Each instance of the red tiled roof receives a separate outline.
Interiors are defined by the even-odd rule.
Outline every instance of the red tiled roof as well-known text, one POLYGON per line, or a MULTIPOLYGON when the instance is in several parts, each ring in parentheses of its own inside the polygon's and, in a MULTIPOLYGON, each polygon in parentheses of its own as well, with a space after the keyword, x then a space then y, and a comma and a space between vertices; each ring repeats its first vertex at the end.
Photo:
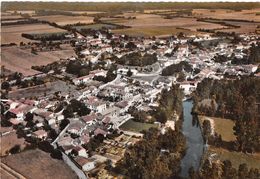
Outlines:
POLYGON ((107 132, 99 128, 97 128, 94 132, 94 134, 95 136, 99 134, 106 135, 107 133, 107 132))
POLYGON ((97 116, 96 115, 95 113, 91 113, 91 114, 84 116, 82 116, 82 118, 85 122, 89 122, 95 120, 97 116))

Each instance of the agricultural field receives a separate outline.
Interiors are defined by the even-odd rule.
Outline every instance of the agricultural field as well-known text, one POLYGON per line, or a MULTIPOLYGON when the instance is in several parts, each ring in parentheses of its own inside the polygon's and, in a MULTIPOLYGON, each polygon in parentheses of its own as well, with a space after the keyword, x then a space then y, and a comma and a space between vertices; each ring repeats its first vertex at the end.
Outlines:
POLYGON ((31 69, 31 66, 35 66, 44 65, 60 60, 62 58, 68 58, 74 55, 74 51, 71 46, 67 45, 63 45, 61 46, 62 50, 57 51, 43 52, 38 52, 38 55, 32 54, 30 49, 21 49, 18 47, 2 47, 1 51, 1 65, 4 65, 6 69, 8 69, 14 72, 18 72, 22 73, 26 76, 28 76, 39 73, 38 71, 31 69))
POLYGON ((123 16, 127 17, 125 18, 105 18, 101 19, 102 21, 122 25, 129 26, 133 28, 131 29, 116 30, 113 32, 117 33, 121 33, 125 32, 130 35, 142 35, 149 36, 153 35, 155 36, 166 35, 170 35, 178 33, 181 31, 185 32, 184 28, 188 34, 197 34, 196 30, 201 28, 214 29, 218 28, 222 28, 226 27, 219 24, 210 23, 206 22, 198 22, 196 18, 185 18, 181 17, 170 19, 165 19, 161 16, 152 14, 130 13, 125 13, 123 16), (128 19, 128 17, 136 17, 136 19, 128 19), (181 29, 183 27, 182 31, 177 29, 181 29))
POLYGON ((103 28, 107 28, 112 29, 116 28, 116 25, 112 25, 106 24, 99 23, 95 24, 92 24, 80 26, 75 26, 72 28, 79 30, 84 29, 88 29, 99 30, 103 28))
POLYGON ((216 154, 216 156, 214 158, 214 159, 218 159, 222 161, 226 160, 230 160, 233 166, 238 169, 240 164, 245 163, 247 164, 248 168, 256 168, 260 169, 260 153, 250 154, 246 154, 241 152, 229 151, 221 148, 217 148, 212 146, 210 146, 207 153, 212 154, 216 154))
POLYGON ((192 13, 194 17, 203 18, 209 18, 221 19, 225 19, 244 20, 248 20, 253 21, 260 22, 260 16, 256 14, 260 12, 260 8, 255 8, 257 9, 247 10, 238 11, 223 9, 217 9, 213 10, 207 9, 194 9, 192 12, 192 13))
POLYGON ((120 127, 121 130, 136 132, 140 132, 144 130, 148 130, 148 129, 153 127, 157 128, 159 126, 156 124, 152 124, 146 123, 136 122, 130 119, 131 120, 129 120, 122 125, 120 127))
POLYGON ((82 14, 86 14, 91 15, 104 13, 106 12, 98 11, 64 11, 67 12, 71 12, 73 14, 81 15, 82 14))
POLYGON ((65 30, 53 27, 47 24, 26 24, 22 25, 18 25, 2 26, 1 29, 1 44, 5 44, 14 43, 18 44, 23 41, 24 42, 32 42, 32 40, 28 39, 25 38, 20 35, 23 33, 47 33, 62 32, 66 32, 65 30))
POLYGON ((22 18, 22 16, 18 14, 19 15, 12 15, 9 13, 2 13, 1 16, 1 21, 9 20, 22 18))
POLYGON ((241 26, 238 28, 229 29, 217 30, 218 31, 225 32, 229 32, 244 33, 254 33, 257 28, 258 25, 259 27, 260 23, 260 22, 256 23, 246 22, 241 22, 227 21, 223 21, 229 24, 234 25, 241 26))
POLYGON ((1 136, 0 141, 1 150, 0 152, 0 156, 5 156, 10 149, 16 145, 20 145, 20 147, 22 150, 25 146, 25 142, 24 138, 17 138, 17 134, 14 132, 12 132, 3 136, 1 136))
POLYGON ((1 159, 1 162, 5 164, 11 168, 15 171, 22 175, 26 178, 35 178, 39 179, 52 178, 75 179, 77 178, 77 176, 62 160, 58 160, 51 158, 49 153, 46 153, 40 150, 36 149, 37 150, 29 150, 13 155, 8 156, 1 159))
MULTIPOLYGON (((21 14, 25 14, 34 15, 35 13, 35 11, 33 10, 23 10, 21 11, 16 11, 17 13, 21 14)), ((15 11, 5 11, 8 13, 14 13, 15 11)))
POLYGON ((185 35, 189 35, 198 34, 198 33, 190 31, 191 30, 185 29, 181 29, 173 27, 168 27, 164 26, 166 27, 156 27, 152 28, 148 27, 136 27, 132 28, 120 29, 112 30, 113 33, 118 34, 125 34, 131 36, 140 36, 149 37, 153 36, 162 37, 172 35, 177 35, 181 32, 185 34, 185 35))
POLYGON ((81 22, 79 23, 84 23, 88 24, 93 23, 93 19, 94 19, 93 17, 85 16, 73 16, 57 15, 52 15, 48 16, 36 16, 32 18, 36 19, 50 22, 54 23, 53 22, 59 25, 64 26, 70 24, 75 24, 81 22))
POLYGON ((58 81, 48 82, 43 85, 39 85, 31 87, 14 90, 11 91, 8 95, 9 98, 12 99, 31 98, 37 97, 41 97, 45 95, 45 94, 48 95, 52 94, 57 91, 62 91, 60 92, 65 94, 70 93, 75 93, 75 88, 77 88, 73 85, 68 84, 65 82, 60 80, 56 80, 58 81))
POLYGON ((237 140, 234 134, 233 128, 235 124, 233 120, 221 118, 211 117, 199 116, 200 123, 203 124, 203 121, 206 119, 210 119, 212 121, 213 125, 213 127, 216 133, 221 135, 223 141, 227 141, 228 142, 237 140))

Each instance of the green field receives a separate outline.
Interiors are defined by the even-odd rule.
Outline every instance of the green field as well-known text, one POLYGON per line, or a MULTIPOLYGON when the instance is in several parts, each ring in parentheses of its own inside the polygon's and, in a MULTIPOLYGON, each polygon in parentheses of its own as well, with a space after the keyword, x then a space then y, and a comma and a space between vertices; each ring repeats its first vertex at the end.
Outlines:
MULTIPOLYGON (((207 117, 214 121, 214 125, 215 131, 216 133, 221 135, 222 136, 222 140, 228 142, 237 140, 234 134, 233 128, 235 124, 233 120, 221 118, 211 117, 207 117)), ((205 119, 205 116, 199 116, 200 123, 202 124, 205 119)))
POLYGON ((218 159, 222 161, 226 160, 230 160, 233 166, 238 169, 239 165, 243 163, 246 163, 249 169, 250 168, 256 168, 260 169, 260 153, 252 154, 244 154, 246 153, 232 151, 232 152, 221 148, 217 148, 212 146, 210 146, 208 150, 208 153, 213 153, 217 154, 214 158, 218 159))
POLYGON ((156 124, 152 124, 146 123, 136 122, 131 119, 129 120, 119 127, 122 130, 136 132, 140 132, 144 130, 148 130, 148 129, 153 127, 157 128, 159 126, 156 124))

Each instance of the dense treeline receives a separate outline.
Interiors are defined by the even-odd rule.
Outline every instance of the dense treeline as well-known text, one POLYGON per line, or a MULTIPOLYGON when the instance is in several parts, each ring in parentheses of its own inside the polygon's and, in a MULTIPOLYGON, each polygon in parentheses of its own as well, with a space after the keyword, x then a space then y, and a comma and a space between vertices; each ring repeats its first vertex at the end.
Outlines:
POLYGON ((182 70, 185 70, 186 72, 190 72, 192 71, 192 67, 188 62, 184 61, 181 62, 177 64, 173 64, 169 66, 168 66, 162 70, 162 76, 168 76, 173 75, 173 74, 182 72, 182 70))
POLYGON ((146 53, 143 55, 142 56, 141 52, 134 52, 125 55, 118 59, 117 58, 117 63, 121 65, 139 66, 145 66, 154 64, 158 59, 157 60, 157 56, 154 52, 154 54, 150 54, 146 53))
POLYGON ((63 40, 67 38, 65 36, 69 34, 70 33, 65 32, 63 33, 50 33, 36 34, 32 34, 22 33, 22 37, 33 40, 49 41, 56 40, 63 40))
POLYGON ((8 21, 2 22, 1 23, 2 26, 15 25, 30 24, 32 24, 41 23, 41 22, 35 19, 24 19, 22 20, 21 20, 9 22, 8 21))
POLYGON ((181 169, 180 164, 181 159, 184 154, 185 150, 185 138, 180 131, 174 131, 170 129, 164 134, 161 134, 157 128, 152 128, 145 132, 144 133, 143 140, 140 141, 133 146, 129 147, 126 151, 123 159, 118 162, 114 171, 130 178, 137 179, 146 179, 169 178, 177 178, 179 174, 181 169))
POLYGON ((247 164, 240 164, 238 169, 234 168, 229 160, 226 160, 222 162, 216 163, 218 162, 211 162, 207 159, 203 164, 199 172, 195 172, 193 168, 192 167, 189 171, 189 175, 191 179, 210 179, 208 178, 215 179, 255 179, 260 178, 260 174, 258 169, 256 168, 248 168, 247 164))
POLYGON ((195 113, 216 117, 229 118, 235 121, 234 133, 237 139, 237 146, 236 150, 240 151, 249 152, 260 151, 260 133, 259 129, 260 125, 260 108, 259 104, 260 100, 260 79, 255 77, 243 77, 242 79, 230 80, 225 79, 221 80, 204 79, 198 86, 194 96, 195 103, 193 111, 195 113), (209 99, 212 101, 207 105, 200 105, 199 101, 203 101, 202 100, 209 99))
POLYGON ((44 9, 53 10, 64 10, 69 11, 67 10, 82 11, 95 11, 116 12, 125 11, 136 10, 155 9, 228 9, 239 10, 244 9, 259 8, 260 4, 256 2, 240 2, 236 3, 228 2, 200 2, 202 3, 194 2, 112 2, 114 3, 108 2, 2 2, 2 11, 13 10, 46 10, 44 9))

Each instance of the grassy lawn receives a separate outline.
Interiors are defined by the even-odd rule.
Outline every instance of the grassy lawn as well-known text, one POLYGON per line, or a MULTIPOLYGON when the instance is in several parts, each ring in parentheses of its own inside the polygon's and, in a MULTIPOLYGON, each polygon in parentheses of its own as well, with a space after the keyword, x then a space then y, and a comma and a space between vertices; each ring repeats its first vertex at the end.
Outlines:
POLYGON ((187 35, 193 34, 197 34, 197 32, 195 32, 188 30, 184 29, 180 29, 173 27, 168 26, 166 27, 135 27, 123 29, 120 29, 112 30, 113 33, 120 34, 124 34, 132 36, 142 36, 146 37, 155 36, 174 35, 176 35, 182 32, 187 35))
POLYGON ((256 168, 260 169, 260 153, 252 154, 254 155, 248 154, 247 154, 239 152, 232 151, 232 152, 221 148, 217 148, 212 146, 210 146, 208 150, 209 153, 215 153, 218 155, 214 158, 221 160, 222 161, 226 160, 230 160, 232 164, 235 168, 238 168, 240 164, 245 163, 247 164, 248 168, 256 168))
POLYGON ((123 130, 135 132, 141 132, 143 130, 148 130, 150 128, 154 127, 158 127, 158 125, 156 124, 152 124, 146 123, 136 122, 130 119, 131 120, 129 120, 122 125, 120 127, 121 130, 123 130))
POLYGON ((214 122, 214 128, 216 133, 221 135, 223 141, 227 141, 227 142, 236 140, 236 138, 233 132, 233 128, 235 124, 234 121, 230 120, 231 119, 217 118, 213 117, 199 116, 200 123, 202 124, 205 119, 205 118, 209 118, 213 120, 214 122))

